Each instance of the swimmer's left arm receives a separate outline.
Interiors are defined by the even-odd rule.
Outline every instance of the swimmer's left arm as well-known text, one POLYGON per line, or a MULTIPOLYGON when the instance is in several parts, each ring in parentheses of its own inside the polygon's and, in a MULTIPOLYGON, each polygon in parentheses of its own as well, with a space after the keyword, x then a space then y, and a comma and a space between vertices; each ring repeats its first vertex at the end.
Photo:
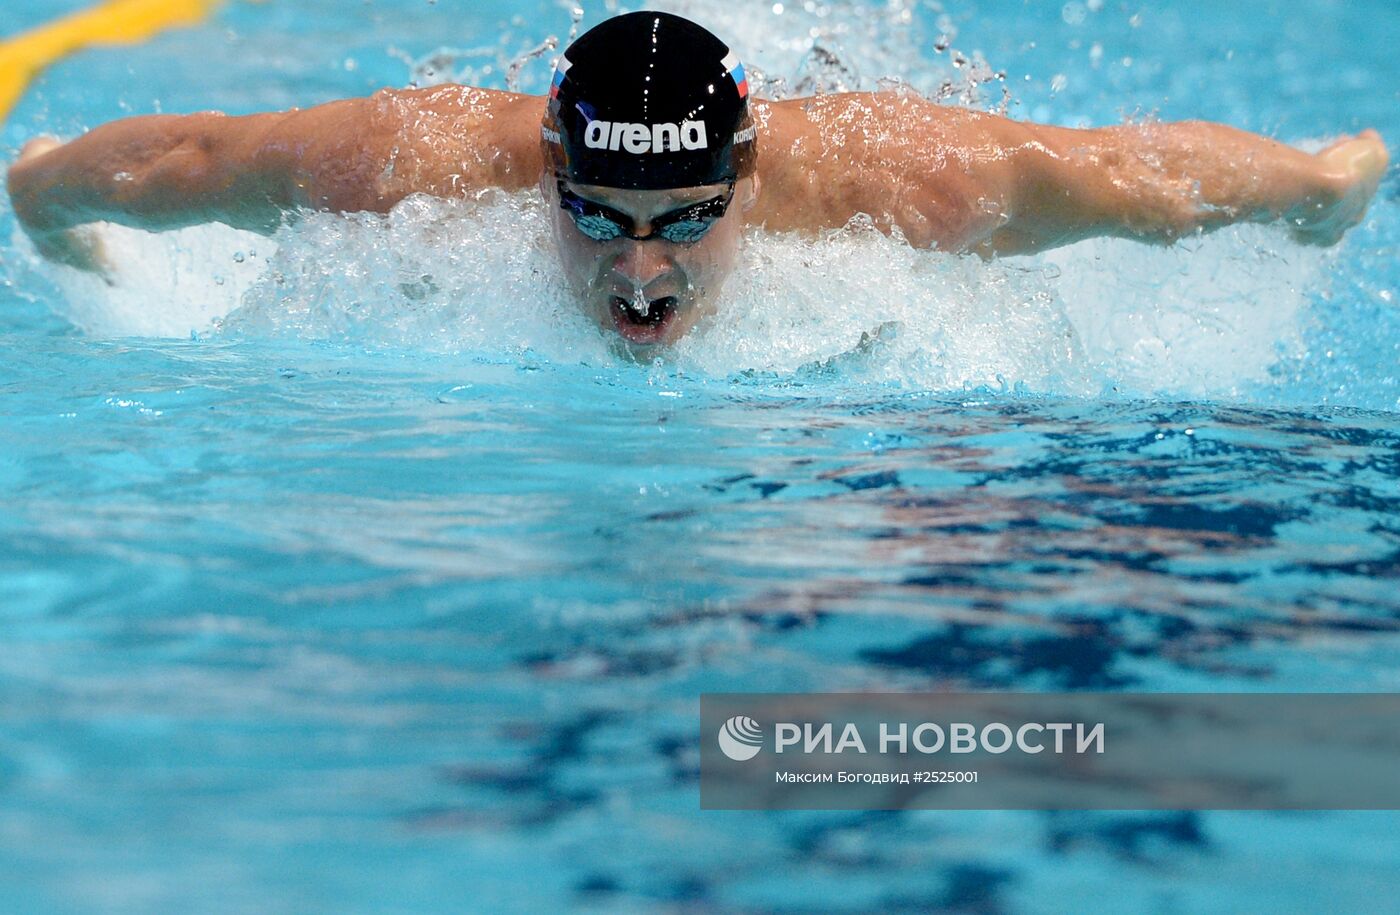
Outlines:
POLYGON ((1285 221, 1299 241, 1331 245, 1362 218, 1388 162, 1385 146, 1372 130, 1313 155, 1244 131, 1205 122, 1162 123, 1079 130, 1031 124, 966 109, 936 104, 911 93, 847 93, 756 105, 756 117, 763 134, 758 167, 765 191, 752 219, 774 230, 816 231, 840 227, 857 214, 868 214, 882 230, 899 230, 912 245, 991 256, 1032 253, 1102 234, 1161 244, 1232 223, 1285 221))
POLYGON ((1203 122, 1159 123, 1078 130, 999 120, 1000 144, 1015 165, 999 190, 1006 207, 1005 222, 967 247, 985 256, 1034 252, 1102 234, 1162 244, 1236 222, 1284 222, 1299 242, 1332 245, 1363 216, 1388 163, 1387 149, 1375 131, 1366 131, 1314 155, 1229 126, 1203 122))
POLYGON ((1330 245, 1361 219, 1387 165, 1386 146, 1371 129, 1314 155, 1231 127, 1202 122, 1158 123, 1076 130, 1025 123, 929 101, 908 92, 850 92, 782 102, 758 102, 755 115, 763 137, 758 166, 764 192, 752 220, 778 231, 815 231, 840 227, 857 214, 868 214, 879 228, 901 232, 911 245, 991 256, 1031 253, 1102 234, 1161 244, 1236 222, 1285 221, 1298 241, 1330 245))

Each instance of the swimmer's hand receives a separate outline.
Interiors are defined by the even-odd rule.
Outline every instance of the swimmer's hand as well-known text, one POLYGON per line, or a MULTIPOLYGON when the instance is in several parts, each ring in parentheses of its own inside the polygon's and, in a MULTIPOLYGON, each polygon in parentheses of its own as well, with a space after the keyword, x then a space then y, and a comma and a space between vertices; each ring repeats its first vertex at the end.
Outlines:
MULTIPOLYGON (((113 283, 114 268, 108 257, 99 227, 91 224, 65 228, 49 229, 29 218, 30 214, 17 205, 16 211, 20 221, 39 253, 48 260, 97 274, 109 284, 113 283)), ((26 142, 15 165, 27 164, 64 144, 53 136, 42 136, 26 142)))
POLYGON ((1321 190, 1289 211, 1285 216, 1294 238, 1304 243, 1327 246, 1337 243, 1347 230, 1361 221, 1388 165, 1388 151, 1376 130, 1367 130, 1356 136, 1336 143, 1316 155, 1321 190))

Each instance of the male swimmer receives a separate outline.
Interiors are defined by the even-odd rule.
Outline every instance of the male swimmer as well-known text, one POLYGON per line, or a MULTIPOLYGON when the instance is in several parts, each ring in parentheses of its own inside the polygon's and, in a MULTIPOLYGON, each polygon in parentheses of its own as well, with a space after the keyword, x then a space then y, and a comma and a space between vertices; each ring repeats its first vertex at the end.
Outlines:
POLYGON ((217 113, 130 118, 105 125, 66 145, 46 136, 29 142, 9 174, 9 190, 19 220, 45 257, 105 274, 100 237, 84 224, 103 220, 157 231, 211 220, 268 234, 298 208, 385 212, 412 193, 468 198, 488 188, 539 189, 548 203, 562 267, 585 310, 639 349, 677 340, 711 309, 748 225, 775 232, 816 232, 867 213, 885 231, 899 230, 911 245, 991 256, 1034 252, 1099 234, 1163 243, 1235 222, 1283 221, 1302 242, 1332 244, 1361 219, 1387 165, 1387 149, 1372 130, 1313 155, 1227 126, 1198 122, 1143 124, 1080 130, 1036 125, 931 102, 911 93, 844 93, 774 102, 750 98, 743 67, 725 43, 688 19, 640 11, 608 19, 582 36, 560 57, 548 98, 458 86, 388 91, 300 110, 231 118, 217 113))

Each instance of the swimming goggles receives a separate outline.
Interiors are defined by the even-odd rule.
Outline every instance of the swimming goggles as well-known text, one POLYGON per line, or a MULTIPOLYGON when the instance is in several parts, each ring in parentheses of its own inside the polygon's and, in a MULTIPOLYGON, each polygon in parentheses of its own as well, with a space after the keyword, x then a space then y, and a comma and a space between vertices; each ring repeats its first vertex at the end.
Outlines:
POLYGON ((558 178, 557 183, 561 208, 568 212, 582 233, 595 241, 608 241, 623 237, 635 240, 647 240, 659 238, 668 242, 686 244, 699 241, 725 213, 734 196, 735 180, 728 180, 726 192, 722 195, 668 212, 651 220, 652 233, 643 236, 636 234, 634 222, 630 216, 599 203, 584 198, 567 189, 564 178, 558 178))

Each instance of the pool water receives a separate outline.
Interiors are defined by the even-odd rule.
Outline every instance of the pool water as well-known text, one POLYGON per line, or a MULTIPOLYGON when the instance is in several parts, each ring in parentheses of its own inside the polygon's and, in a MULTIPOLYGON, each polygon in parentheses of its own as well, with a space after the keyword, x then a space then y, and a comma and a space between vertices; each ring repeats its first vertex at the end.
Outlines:
MULTIPOLYGON (((464 203, 411 202, 389 218, 313 216, 269 241, 214 228, 156 237, 115 233, 123 273, 115 290, 37 263, 0 204, 0 886, 7 911, 1378 911, 1400 885, 1400 822, 1394 813, 737 812, 699 811, 697 730, 700 691, 1389 691, 1400 689, 1400 193, 1393 171, 1365 222, 1337 250, 1292 245, 1262 226, 1159 248, 1093 241, 1039 257, 984 263, 912 250, 857 225, 818 240, 753 237, 717 320, 662 361, 632 364, 583 323, 557 288, 537 201, 495 196, 464 203)), ((1212 118, 1305 144, 1372 125, 1400 144, 1400 15, 1390 3, 1264 3, 1154 8, 1108 3, 669 5, 730 34, 769 91, 870 86, 891 75, 950 100, 1068 125, 1128 117, 1212 118), (812 62, 810 44, 838 50, 839 67, 812 62)), ((503 87, 511 60, 570 28, 569 11, 551 3, 232 4, 208 24, 135 48, 94 50, 59 64, 34 87, 2 131, 7 156, 30 135, 63 134, 121 115, 310 104, 420 79, 440 78, 444 71, 503 87), (434 78, 422 64, 443 44, 462 52, 434 78)), ((521 69, 521 86, 538 91, 548 78, 548 56, 521 69)), ((17 10, 17 28, 77 5, 17 10)))

